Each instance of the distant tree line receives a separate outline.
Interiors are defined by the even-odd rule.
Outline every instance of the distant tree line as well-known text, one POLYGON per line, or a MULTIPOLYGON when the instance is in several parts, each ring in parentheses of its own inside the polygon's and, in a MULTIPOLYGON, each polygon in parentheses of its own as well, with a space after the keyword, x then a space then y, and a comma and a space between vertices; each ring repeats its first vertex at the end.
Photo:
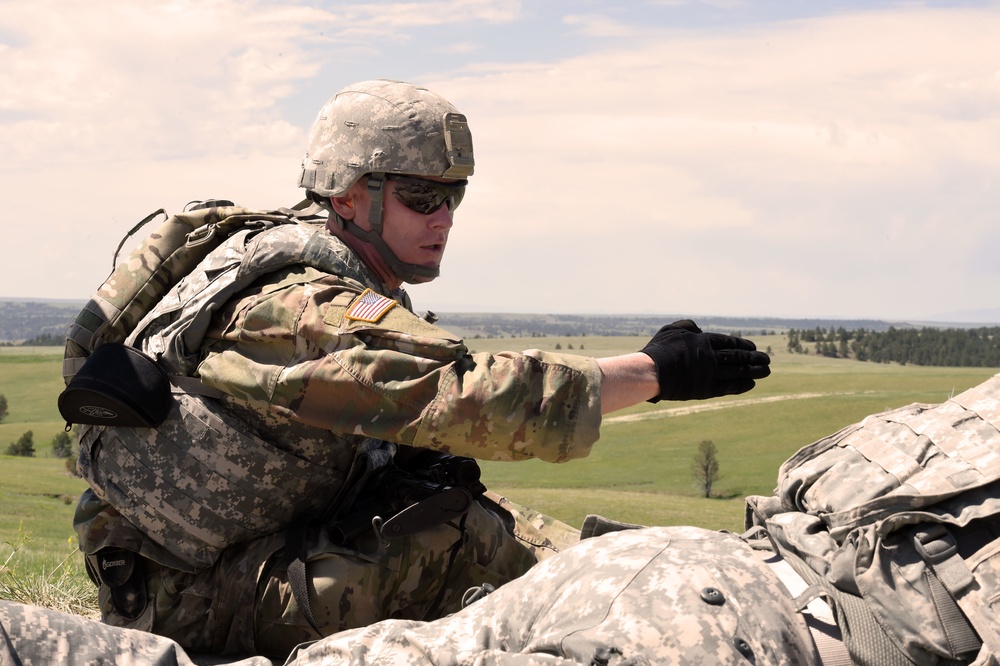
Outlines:
MULTIPOLYGON (((8 456, 34 457, 36 452, 33 431, 29 430, 21 435, 18 440, 10 442, 5 452, 8 456)), ((68 459, 72 459, 74 455, 74 444, 75 438, 65 431, 59 431, 50 443, 54 457, 68 459)), ((75 473, 75 463, 72 469, 75 473)))
POLYGON ((809 353, 832 358, 852 358, 859 361, 907 364, 923 366, 973 367, 1000 367, 1000 327, 958 328, 890 328, 883 332, 865 329, 847 330, 842 327, 825 329, 818 327, 812 329, 788 329, 788 351, 794 353, 809 353))
POLYGON ((8 301, 0 300, 0 340, 16 345, 46 333, 59 341, 51 344, 62 344, 67 326, 73 321, 84 305, 84 301, 48 302, 22 301, 8 301))
POLYGON ((651 336, 664 324, 677 320, 691 318, 705 331, 730 333, 742 332, 752 335, 767 335, 767 331, 810 328, 814 326, 840 326, 885 331, 891 324, 877 320, 857 319, 845 320, 754 318, 680 314, 638 315, 590 315, 491 313, 439 313, 438 325, 461 335, 467 339, 524 337, 651 336))
POLYGON ((6 346, 10 347, 21 346, 63 346, 65 343, 65 334, 43 333, 21 342, 12 342, 10 341, 0 342, 0 346, 6 346))
MULTIPOLYGON (((74 442, 79 440, 75 425, 71 433, 63 430, 57 433, 50 443, 55 457, 67 459, 67 468, 75 474, 76 470, 74 458, 74 442)), ((28 457, 35 457, 35 451, 33 431, 27 430, 15 441, 10 442, 5 450, 6 455, 28 457)), ((6 396, 0 393, 0 422, 10 414, 6 396)))

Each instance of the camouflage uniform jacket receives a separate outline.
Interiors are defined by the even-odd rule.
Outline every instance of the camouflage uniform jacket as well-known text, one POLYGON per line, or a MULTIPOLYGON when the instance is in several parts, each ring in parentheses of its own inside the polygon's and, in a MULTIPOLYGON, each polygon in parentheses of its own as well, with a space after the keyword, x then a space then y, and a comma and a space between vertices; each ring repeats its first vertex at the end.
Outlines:
MULTIPOLYGON (((460 339, 412 314, 404 291, 390 294, 402 307, 391 307, 373 322, 351 317, 350 308, 365 288, 390 296, 386 288, 336 237, 325 237, 344 259, 339 275, 299 266, 268 277, 228 303, 208 334, 207 354, 197 370, 202 381, 235 397, 265 420, 296 421, 334 433, 339 443, 353 445, 363 436, 488 460, 514 461, 537 457, 555 463, 586 456, 598 437, 600 372, 593 358, 533 351, 523 353, 471 354, 460 339)), ((300 451, 305 457, 325 454, 313 451, 300 451)))
POLYGON ((172 374, 199 377, 202 384, 220 392, 221 400, 181 394, 167 423, 157 429, 93 428, 81 438, 81 469, 106 507, 100 510, 86 497, 76 523, 86 553, 111 545, 137 550, 166 566, 191 571, 210 564, 232 543, 278 531, 292 516, 318 511, 336 500, 356 471, 358 451, 371 452, 383 441, 493 460, 519 460, 533 457, 559 462, 586 455, 598 436, 600 372, 594 359, 542 352, 473 354, 454 336, 414 315, 403 291, 391 294, 342 242, 317 225, 289 224, 262 231, 238 233, 210 254, 195 271, 174 288, 138 327, 144 351, 158 358, 172 374), (259 261, 271 268, 222 303, 211 302, 212 283, 230 271, 251 269, 259 261), (215 538, 214 526, 231 529, 227 493, 241 493, 256 514, 238 537, 215 538), (163 469, 134 488, 126 487, 131 470, 163 469), (241 434, 238 447, 213 443, 219 431, 241 434), (215 314, 182 325, 186 308, 215 314), (247 438, 263 453, 246 454, 247 438), (286 257, 280 261, 267 260, 268 254, 286 257), (205 547, 188 548, 193 540, 205 547))

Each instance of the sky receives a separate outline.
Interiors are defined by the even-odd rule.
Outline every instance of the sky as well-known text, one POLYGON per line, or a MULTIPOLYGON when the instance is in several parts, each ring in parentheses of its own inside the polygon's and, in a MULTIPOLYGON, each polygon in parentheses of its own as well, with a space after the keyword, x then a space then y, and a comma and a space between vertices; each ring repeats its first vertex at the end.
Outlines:
POLYGON ((423 85, 452 101, 470 120, 477 168, 455 222, 439 280, 409 289, 418 311, 610 314, 659 314, 1000 322, 1000 2, 832 2, 473 0, 406 2, 264 1, 0 0, 0 298, 87 299, 112 270, 115 248, 132 225, 158 208, 179 213, 188 201, 219 197, 253 208, 286 207, 302 199, 297 180, 308 131, 321 105, 339 89, 358 80, 387 77, 423 85))

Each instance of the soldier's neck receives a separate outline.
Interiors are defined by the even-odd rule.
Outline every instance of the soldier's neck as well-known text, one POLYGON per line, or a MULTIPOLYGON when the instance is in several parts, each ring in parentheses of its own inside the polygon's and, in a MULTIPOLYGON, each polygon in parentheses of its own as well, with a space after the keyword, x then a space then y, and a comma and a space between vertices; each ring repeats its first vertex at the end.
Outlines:
POLYGON ((364 264, 382 281, 387 288, 387 293, 399 289, 403 281, 393 273, 377 251, 371 244, 358 238, 351 234, 339 229, 330 229, 331 233, 336 236, 361 259, 364 264))

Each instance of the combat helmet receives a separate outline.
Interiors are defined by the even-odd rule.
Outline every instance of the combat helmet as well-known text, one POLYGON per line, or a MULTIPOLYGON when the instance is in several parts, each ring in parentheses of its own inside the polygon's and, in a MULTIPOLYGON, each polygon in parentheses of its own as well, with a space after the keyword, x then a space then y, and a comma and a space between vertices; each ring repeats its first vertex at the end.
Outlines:
POLYGON ((329 197, 344 195, 361 177, 369 175, 368 190, 371 197, 371 207, 368 219, 371 230, 363 230, 352 221, 337 217, 347 231, 372 245, 395 273, 406 282, 425 281, 438 276, 439 268, 403 263, 382 239, 382 208, 384 185, 387 174, 464 179, 473 174, 474 164, 471 135, 466 118, 448 101, 426 89, 404 82, 389 80, 372 80, 349 85, 338 92, 324 105, 311 129, 307 152, 303 159, 299 185, 307 190, 311 199, 330 210, 329 197))

